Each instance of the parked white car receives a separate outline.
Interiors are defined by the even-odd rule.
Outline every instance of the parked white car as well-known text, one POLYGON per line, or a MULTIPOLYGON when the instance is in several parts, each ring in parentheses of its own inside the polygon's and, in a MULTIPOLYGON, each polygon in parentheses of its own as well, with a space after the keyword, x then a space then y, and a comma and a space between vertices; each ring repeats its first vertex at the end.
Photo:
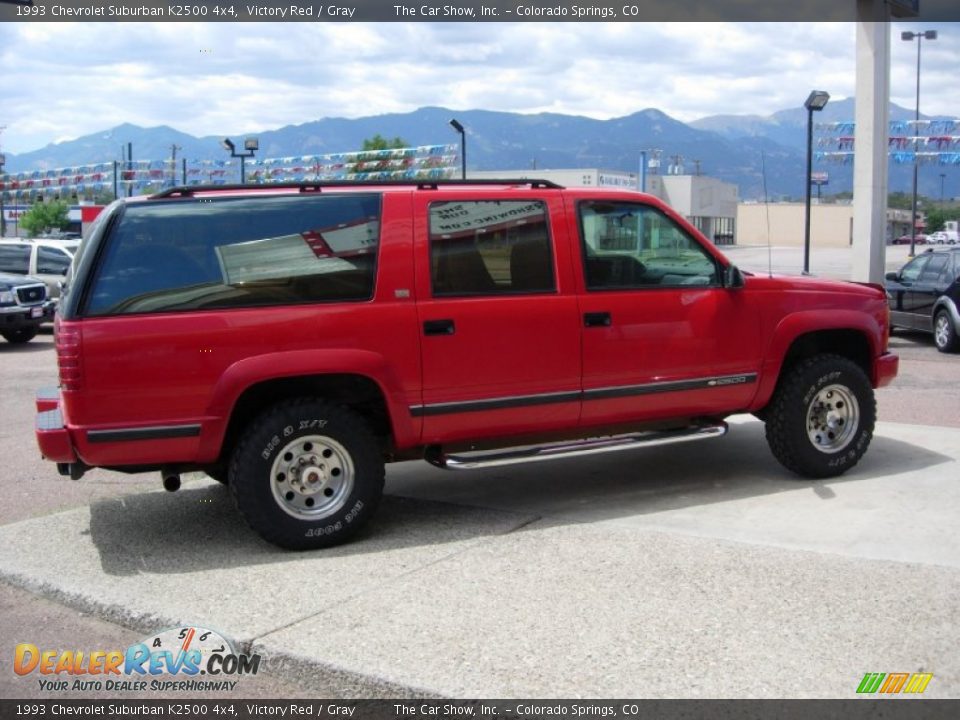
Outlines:
POLYGON ((48 298, 60 298, 60 284, 64 279, 79 245, 79 241, 75 239, 11 239, 5 238, 0 241, 0 272, 32 276, 43 280, 48 289, 47 294, 48 298))

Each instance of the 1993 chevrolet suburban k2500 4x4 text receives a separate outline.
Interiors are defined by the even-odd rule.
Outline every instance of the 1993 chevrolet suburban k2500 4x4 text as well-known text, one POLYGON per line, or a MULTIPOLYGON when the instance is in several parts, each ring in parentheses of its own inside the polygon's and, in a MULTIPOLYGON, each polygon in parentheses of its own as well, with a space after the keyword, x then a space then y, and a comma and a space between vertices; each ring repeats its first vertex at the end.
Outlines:
POLYGON ((228 484, 241 514, 266 539, 286 548, 315 548, 344 541, 370 518, 382 493, 385 462, 419 457, 447 468, 479 467, 723 435, 726 415, 750 411, 765 421, 771 451, 792 473, 817 478, 835 476, 854 466, 869 446, 876 416, 873 390, 896 376, 898 357, 887 352, 889 318, 885 293, 879 286, 743 274, 683 218, 653 197, 634 192, 563 188, 545 181, 507 180, 359 185, 185 187, 111 205, 73 263, 55 330, 61 387, 38 393, 37 437, 42 454, 75 479, 94 466, 130 472, 160 470, 169 489, 179 486, 179 472, 199 469, 228 484))

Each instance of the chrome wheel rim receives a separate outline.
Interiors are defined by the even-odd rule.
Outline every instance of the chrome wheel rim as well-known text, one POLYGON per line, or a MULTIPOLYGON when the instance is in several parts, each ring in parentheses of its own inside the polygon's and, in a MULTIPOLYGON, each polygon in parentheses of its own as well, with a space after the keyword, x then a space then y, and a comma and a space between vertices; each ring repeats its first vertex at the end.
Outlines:
POLYGON ((809 440, 816 449, 824 453, 835 453, 843 449, 851 442, 857 431, 860 414, 858 402, 854 394, 846 386, 834 384, 822 388, 810 402, 806 415, 806 426, 809 440))
POLYGON ((326 436, 312 435, 298 438, 290 442, 279 451, 271 467, 270 483, 273 496, 279 506, 288 514, 298 519, 315 520, 331 515, 343 506, 351 492, 355 481, 355 471, 350 455, 340 443, 326 436))
POLYGON ((938 347, 942 348, 947 346, 949 336, 948 319, 946 315, 942 314, 937 317, 935 324, 935 341, 938 347))

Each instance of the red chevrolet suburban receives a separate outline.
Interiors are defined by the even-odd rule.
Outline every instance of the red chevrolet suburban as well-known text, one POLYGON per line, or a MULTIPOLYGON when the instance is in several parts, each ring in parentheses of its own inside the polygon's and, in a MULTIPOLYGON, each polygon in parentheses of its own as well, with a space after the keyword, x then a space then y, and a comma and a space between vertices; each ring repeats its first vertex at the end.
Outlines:
POLYGON ((421 458, 442 467, 459 469, 546 459, 720 436, 731 413, 752 413, 764 420, 771 452, 791 472, 816 479, 838 475, 856 464, 871 442, 876 413, 873 389, 893 380, 899 359, 887 351, 889 317, 881 286, 742 273, 682 217, 654 197, 634 192, 561 187, 547 181, 501 180, 174 188, 149 197, 118 201, 104 211, 70 269, 56 327, 60 388, 38 392, 36 435, 42 455, 76 480, 94 466, 127 472, 160 471, 167 489, 177 489, 181 472, 199 470, 228 485, 241 514, 267 541, 295 550, 344 542, 370 518, 382 493, 385 462, 421 458))

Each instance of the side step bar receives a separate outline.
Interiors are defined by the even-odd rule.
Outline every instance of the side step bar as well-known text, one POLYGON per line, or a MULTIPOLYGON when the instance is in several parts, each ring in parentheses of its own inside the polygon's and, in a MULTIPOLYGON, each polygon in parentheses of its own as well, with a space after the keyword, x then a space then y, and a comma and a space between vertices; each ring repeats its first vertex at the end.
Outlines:
POLYGON ((520 447, 503 450, 469 452, 452 455, 444 454, 440 446, 433 446, 426 451, 425 459, 432 464, 443 469, 459 470, 485 468, 603 453, 725 436, 728 428, 725 422, 715 424, 700 425, 669 431, 650 431, 567 442, 520 447))

